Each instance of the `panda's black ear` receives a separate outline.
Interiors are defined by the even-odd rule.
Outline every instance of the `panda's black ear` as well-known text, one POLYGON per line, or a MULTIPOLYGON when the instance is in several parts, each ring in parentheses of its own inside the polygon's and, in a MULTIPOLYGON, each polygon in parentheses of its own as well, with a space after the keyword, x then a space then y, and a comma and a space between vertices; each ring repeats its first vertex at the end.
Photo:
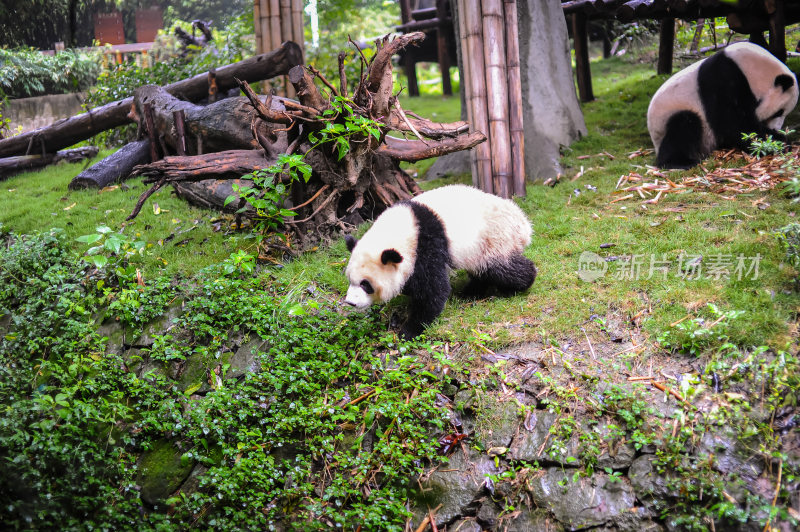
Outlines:
POLYGON ((353 252, 352 251, 357 243, 357 239, 356 239, 351 235, 346 235, 345 239, 347 248, 349 252, 353 252))
POLYGON ((403 257, 394 249, 385 249, 381 255, 381 262, 385 265, 389 263, 399 264, 403 261, 403 257))
POLYGON ((784 92, 790 89, 794 84, 795 80, 791 76, 784 74, 780 74, 775 78, 774 83, 776 87, 780 86, 784 92))

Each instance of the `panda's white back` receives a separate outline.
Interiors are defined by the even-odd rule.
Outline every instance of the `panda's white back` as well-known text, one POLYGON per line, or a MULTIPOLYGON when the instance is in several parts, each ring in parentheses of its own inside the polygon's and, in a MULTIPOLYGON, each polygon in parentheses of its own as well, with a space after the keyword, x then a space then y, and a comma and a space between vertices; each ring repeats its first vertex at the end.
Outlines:
POLYGON ((647 123, 649 132, 656 151, 660 149, 661 142, 666 134, 666 128, 670 117, 674 114, 681 111, 691 111, 699 117, 703 125, 703 148, 710 151, 713 147, 715 140, 713 133, 707 122, 701 101, 698 96, 699 92, 697 77, 697 72, 704 59, 689 66, 670 77, 661 85, 652 98, 648 108, 647 123))
POLYGON ((450 185, 421 194, 411 200, 428 207, 437 215, 443 224, 450 248, 450 255, 454 268, 476 273, 482 272, 499 258, 520 253, 530 244, 531 238, 530 222, 519 207, 510 200, 506 200, 465 185, 450 185))

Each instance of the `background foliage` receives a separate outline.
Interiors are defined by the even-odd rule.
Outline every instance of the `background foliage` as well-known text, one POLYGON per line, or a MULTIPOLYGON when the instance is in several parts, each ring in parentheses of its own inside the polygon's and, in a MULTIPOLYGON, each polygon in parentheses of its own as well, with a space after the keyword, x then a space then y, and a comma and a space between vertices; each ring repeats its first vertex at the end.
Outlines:
POLYGON ((94 84, 100 71, 97 54, 93 54, 68 50, 53 56, 43 54, 35 49, 25 48, 10 50, 0 48, 0 97, 20 98, 50 94, 58 94, 85 91, 94 84))

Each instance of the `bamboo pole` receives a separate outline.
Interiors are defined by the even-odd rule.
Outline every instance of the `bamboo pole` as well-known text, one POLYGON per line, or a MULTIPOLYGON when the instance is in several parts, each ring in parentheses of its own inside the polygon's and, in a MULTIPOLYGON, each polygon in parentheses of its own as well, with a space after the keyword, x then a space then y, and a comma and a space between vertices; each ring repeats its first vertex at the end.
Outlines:
POLYGON ((443 95, 452 95, 452 87, 449 70, 450 66, 450 60, 445 33, 445 29, 446 25, 444 21, 446 13, 446 0, 436 0, 436 10, 437 18, 440 22, 437 28, 437 52, 442 79, 443 95))
MULTIPOLYGON (((269 4, 268 20, 269 26, 269 38, 270 46, 274 49, 280 46, 281 42, 281 31, 280 8, 280 0, 268 0, 269 4)), ((281 76, 281 86, 278 91, 278 95, 287 96, 286 88, 289 84, 287 76, 281 76)))
POLYGON ((270 9, 269 0, 258 0, 259 2, 260 19, 259 21, 261 33, 261 39, 262 53, 267 50, 272 48, 272 44, 270 40, 270 24, 269 26, 270 9))
MULTIPOLYGON (((292 0, 280 0, 280 14, 281 36, 281 42, 290 41, 294 38, 292 4, 292 0)), ((295 98, 296 94, 294 88, 291 83, 288 83, 288 78, 284 77, 284 94, 289 98, 295 98)))
MULTIPOLYGON (((472 107, 472 96, 473 84, 470 66, 467 38, 465 12, 467 8, 462 4, 456 7, 457 11, 461 56, 461 66, 462 72, 461 83, 464 88, 465 100, 465 106, 467 114, 467 120, 472 130, 475 131, 474 113, 472 107)), ((475 148, 470 151, 470 159, 472 179, 473 186, 480 188, 480 182, 475 148)))
POLYGON ((263 35, 261 29, 261 17, 260 0, 254 0, 254 24, 255 42, 256 54, 264 53, 263 42, 263 35))
MULTIPOLYGON (((260 53, 265 53, 267 50, 272 49, 271 37, 270 18, 270 5, 269 0, 257 0, 259 3, 259 9, 260 19, 258 22, 261 36, 260 43, 261 48, 260 53)), ((269 92, 270 82, 265 80, 261 84, 262 92, 266 93, 269 92)))
POLYGON ((504 0, 504 6, 506 26, 506 46, 508 89, 509 121, 513 192, 514 196, 526 196, 526 178, 524 164, 524 131, 523 112, 518 32, 517 0, 504 0))
MULTIPOLYGON (((472 108, 473 114, 473 127, 477 130, 490 137, 489 127, 486 103, 486 80, 484 76, 484 68, 482 34, 482 24, 479 10, 466 8, 465 13, 465 32, 468 45, 468 51, 465 55, 465 60, 470 62, 469 69, 471 73, 472 88, 471 99, 468 103, 472 108)), ((480 188, 489 193, 495 193, 492 179, 491 158, 489 142, 485 142, 478 145, 475 150, 480 188)))
POLYGON ((293 39, 301 48, 305 53, 304 39, 305 39, 304 29, 303 6, 303 0, 292 0, 292 4, 291 8, 292 14, 292 21, 293 39))
POLYGON ((293 39, 292 16, 292 0, 280 0, 281 42, 293 39))
POLYGON ((504 21, 502 0, 482 0, 481 5, 483 28, 484 61, 486 77, 489 130, 489 139, 491 155, 491 164, 494 193, 503 198, 511 198, 511 151, 509 130, 508 87, 506 72, 506 59, 504 21))

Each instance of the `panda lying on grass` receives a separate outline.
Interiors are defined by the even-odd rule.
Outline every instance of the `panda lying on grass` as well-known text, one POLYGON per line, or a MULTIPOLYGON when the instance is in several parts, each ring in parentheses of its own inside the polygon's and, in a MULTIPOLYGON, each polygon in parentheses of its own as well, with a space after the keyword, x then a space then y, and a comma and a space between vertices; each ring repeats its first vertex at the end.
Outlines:
POLYGON ((345 238, 351 256, 346 272, 350 285, 344 302, 358 308, 367 308, 371 303, 386 302, 402 293, 410 297, 410 314, 400 333, 406 339, 415 337, 440 314, 450 293, 449 268, 466 270, 471 278, 464 295, 475 297, 494 287, 504 292, 519 292, 529 289, 536 277, 535 264, 523 255, 524 248, 531 243, 531 223, 515 203, 464 185, 451 185, 424 193, 407 201, 399 203, 386 210, 359 241, 349 235, 345 238))
POLYGON ((647 115, 648 128, 656 151, 656 163, 658 167, 687 169, 697 164, 715 149, 733 148, 748 149, 748 142, 742 139, 742 133, 755 133, 762 139, 769 135, 774 139, 785 141, 785 136, 777 131, 782 127, 785 117, 796 105, 798 98, 798 85, 794 74, 780 61, 760 46, 745 41, 728 46, 723 50, 686 68, 665 81, 652 98, 647 115))

